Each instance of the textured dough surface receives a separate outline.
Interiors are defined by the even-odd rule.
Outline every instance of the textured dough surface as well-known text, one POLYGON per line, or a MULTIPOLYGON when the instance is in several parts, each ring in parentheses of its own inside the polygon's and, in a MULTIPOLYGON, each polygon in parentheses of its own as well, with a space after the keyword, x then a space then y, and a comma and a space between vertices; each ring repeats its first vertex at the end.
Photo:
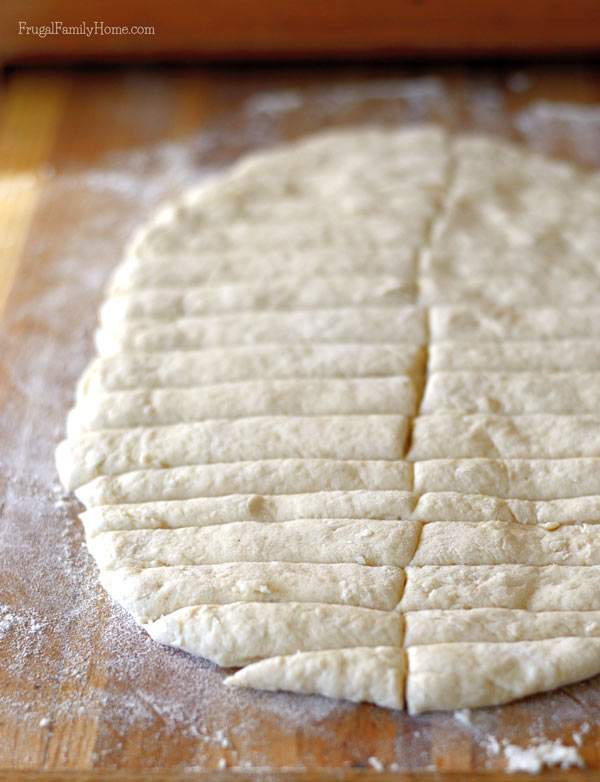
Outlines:
POLYGON ((289 656, 279 656, 252 664, 225 680, 225 684, 229 686, 258 688, 272 690, 283 690, 307 694, 320 694, 335 698, 342 698, 353 701, 368 701, 384 707, 400 709, 404 706, 405 655, 403 650, 392 647, 376 647, 300 653, 289 656))
POLYGON ((253 661, 295 652, 382 645, 398 647, 402 645, 404 620, 400 613, 365 608, 317 603, 268 603, 245 602, 217 606, 213 605, 185 607, 162 617, 146 626, 149 633, 155 640, 213 660, 223 666, 241 666, 253 661))
POLYGON ((600 673, 600 275, 600 191, 596 177, 497 139, 451 135, 437 127, 331 131, 242 160, 222 176, 168 203, 135 234, 109 285, 96 334, 97 355, 83 373, 56 462, 61 480, 87 507, 80 516, 105 589, 158 641, 227 666, 248 666, 226 679, 229 686, 319 694, 417 712, 493 705, 600 673))

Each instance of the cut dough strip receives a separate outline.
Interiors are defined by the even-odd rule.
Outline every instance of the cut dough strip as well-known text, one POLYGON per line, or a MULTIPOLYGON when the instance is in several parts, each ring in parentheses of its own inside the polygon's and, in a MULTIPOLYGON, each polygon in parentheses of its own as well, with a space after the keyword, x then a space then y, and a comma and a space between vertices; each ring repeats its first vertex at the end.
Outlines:
POLYGON ((251 381, 210 385, 188 389, 162 389, 98 393, 81 400, 68 416, 68 437, 90 430, 163 425, 214 418, 233 418, 251 416, 290 415, 398 414, 411 415, 415 412, 416 390, 409 377, 384 378, 251 381))
MULTIPOLYGON (((391 250, 408 242, 418 243, 431 212, 431 200, 414 191, 410 200, 411 214, 400 209, 394 221, 373 215, 361 215, 360 221, 353 215, 344 215, 334 209, 319 217, 317 208, 304 215, 296 214, 293 220, 286 220, 279 216, 271 220, 268 215, 249 219, 212 219, 199 202, 192 210, 181 204, 173 222, 166 221, 147 230, 145 240, 132 247, 129 253, 130 263, 138 262, 148 268, 164 259, 164 255, 181 258, 186 257, 199 268, 210 269, 210 255, 222 256, 243 254, 262 266, 262 275, 253 270, 248 271, 244 264, 240 264, 239 275, 253 278, 269 275, 271 257, 265 260, 265 253, 285 254, 285 250, 321 252, 325 248, 330 251, 353 254, 391 250), (186 223, 195 230, 184 230, 186 223)), ((286 272, 295 265, 283 257, 286 272)))
POLYGON ((421 346, 406 343, 390 345, 342 344, 263 345, 207 349, 199 351, 190 351, 155 353, 120 353, 92 361, 78 384, 78 399, 98 393, 143 388, 185 388, 217 383, 275 379, 377 377, 400 375, 421 376, 424 364, 424 351, 421 346))
POLYGON ((199 423, 150 428, 105 430, 84 433, 59 445, 56 456, 58 471, 64 485, 72 490, 101 475, 116 475, 145 468, 165 468, 199 464, 279 458, 400 459, 403 455, 408 432, 408 420, 401 416, 363 416, 263 417, 232 420, 212 420, 199 423))
MULTIPOLYGON (((555 307, 581 305, 586 306, 595 305, 600 297, 600 280, 588 274, 582 274, 581 269, 575 274, 570 270, 556 266, 552 269, 546 259, 547 267, 541 275, 539 268, 520 269, 519 274, 504 271, 475 276, 470 273, 466 276, 438 268, 434 274, 419 278, 420 302, 426 304, 462 304, 469 302, 479 308, 488 303, 495 307, 555 307)), ((527 262, 520 256, 523 265, 527 262)))
POLYGON ((498 608, 476 608, 467 610, 422 610, 405 613, 405 646, 467 642, 506 642, 535 641, 553 638, 572 637, 600 637, 600 610, 590 611, 528 611, 498 608))
POLYGON ((452 519, 458 521, 480 521, 492 519, 529 524, 553 525, 560 524, 600 523, 600 496, 596 495, 549 500, 536 500, 508 499, 476 494, 465 494, 449 491, 447 492, 428 492, 419 497, 411 517, 422 521, 444 521, 452 519))
POLYGON ((368 567, 356 564, 310 564, 287 562, 240 562, 223 564, 148 568, 140 570, 129 568, 101 571, 100 578, 103 585, 112 598, 122 605, 142 624, 187 606, 205 604, 224 604, 238 602, 301 602, 341 604, 384 610, 394 610, 401 599, 405 573, 400 569, 389 567, 368 567))
POLYGON ((550 640, 508 643, 455 643, 408 647, 408 672, 406 698, 409 712, 413 714, 429 711, 480 707, 504 703, 527 695, 560 687, 600 673, 600 638, 554 638, 550 640))
POLYGON ((313 493, 282 495, 236 494, 219 497, 203 497, 189 500, 148 502, 140 504, 106 505, 91 508, 80 515, 87 536, 92 536, 103 531, 164 528, 199 527, 248 520, 267 522, 280 522, 302 518, 409 519, 413 513, 414 499, 412 493, 404 491, 318 491, 313 493))
POLYGON ((243 313, 209 317, 180 319, 164 323, 157 321, 128 321, 102 328, 95 334, 99 355, 109 355, 125 350, 148 351, 193 350, 206 347, 231 346, 266 343, 292 344, 302 342, 331 342, 374 343, 397 342, 422 343, 425 339, 424 314, 414 307, 398 308, 325 309, 304 311, 243 313))
POLYGON ((487 458, 557 458, 591 456, 600 457, 600 417, 589 415, 537 415, 505 416, 480 414, 472 415, 438 413, 416 417, 413 424, 412 446, 407 458, 414 460, 424 460, 449 457, 458 458, 482 457, 487 458))
POLYGON ((548 308, 532 309, 502 308, 489 306, 484 309, 477 309, 471 305, 455 306, 433 306, 430 311, 431 336, 433 340, 466 340, 472 343, 481 340, 526 340, 571 338, 588 338, 600 336, 600 309, 593 307, 578 307, 555 309, 548 308))
POLYGON ((404 611, 492 608, 522 609, 527 611, 588 612, 600 609, 600 599, 597 586, 600 576, 600 567, 591 565, 579 566, 553 565, 542 566, 520 565, 474 565, 447 565, 411 566, 406 569, 406 585, 400 607, 404 611))
POLYGON ((150 289, 114 296, 105 301, 100 312, 101 322, 107 325, 123 320, 148 319, 163 319, 168 320, 234 311, 281 309, 314 309, 340 306, 381 305, 402 305, 415 303, 416 286, 413 281, 390 275, 344 275, 311 277, 290 275, 280 278, 266 277, 260 280, 182 289, 150 289))
MULTIPOLYGON (((558 564, 569 565, 600 565, 600 525, 572 525, 549 530, 542 527, 495 521, 487 521, 482 523, 448 522, 432 522, 424 525, 418 548, 411 565, 492 565, 509 564, 542 565, 558 564)), ((395 522, 402 525, 408 522, 395 522)))
POLYGON ((402 646, 403 634, 403 618, 401 613, 348 606, 338 606, 316 603, 236 603, 220 606, 196 606, 183 608, 146 625, 147 631, 156 641, 180 648, 192 654, 204 657, 223 666, 242 666, 260 659, 303 651, 312 651, 362 647, 390 646, 398 648, 402 646))
POLYGON ((109 295, 114 296, 129 292, 161 288, 179 288, 184 290, 201 286, 218 286, 244 283, 255 284, 257 280, 286 277, 291 270, 308 281, 322 274, 325 269, 330 275, 352 277, 364 274, 366 267, 373 275, 394 277, 406 280, 414 280, 416 275, 416 260, 417 245, 413 236, 403 244, 393 248, 373 245, 322 249, 294 247, 288 242, 279 248, 270 248, 255 254, 243 249, 228 248, 220 250, 181 248, 175 255, 168 253, 171 263, 164 264, 165 253, 144 260, 131 256, 117 268, 109 287, 109 295))
POLYGON ((102 476, 79 488, 75 493, 79 500, 88 507, 126 503, 141 503, 156 500, 181 500, 207 496, 219 496, 240 493, 271 494, 294 494, 320 491, 325 484, 330 490, 390 490, 411 491, 413 479, 412 465, 404 461, 350 461, 315 459, 265 459, 256 461, 223 464, 190 466, 168 469, 135 471, 118 476, 102 476))
POLYGON ((596 413, 600 408, 600 373, 543 373, 438 372, 430 375, 426 387, 421 412, 428 413, 460 411, 464 413, 531 414, 539 413, 568 414, 596 413))
POLYGON ((323 564, 356 563, 364 565, 404 567, 414 558, 422 523, 409 521, 375 520, 302 519, 273 524, 249 521, 199 528, 185 528, 166 530, 143 530, 103 532, 88 540, 88 547, 101 569, 108 570, 123 567, 154 567, 242 562, 290 562, 323 564))
POLYGON ((561 340, 514 341, 468 342, 443 341, 432 343, 429 350, 429 368, 431 372, 448 371, 473 371, 508 372, 514 371, 543 372, 573 371, 580 372, 600 372, 600 342, 596 339, 565 339, 561 340))
POLYGON ((515 459, 499 460, 474 458, 470 459, 444 459, 416 462, 414 466, 414 491, 419 494, 427 492, 457 492, 467 494, 483 494, 497 497, 533 500, 549 500, 600 494, 600 458, 575 458, 550 460, 536 459, 515 459))
POLYGON ((406 670, 404 651, 391 647, 362 648, 300 653, 289 656, 278 656, 249 665, 226 679, 224 683, 228 686, 263 689, 274 691, 280 690, 306 694, 319 694, 334 698, 342 698, 356 702, 366 701, 380 706, 398 709, 404 708, 404 685, 406 670))

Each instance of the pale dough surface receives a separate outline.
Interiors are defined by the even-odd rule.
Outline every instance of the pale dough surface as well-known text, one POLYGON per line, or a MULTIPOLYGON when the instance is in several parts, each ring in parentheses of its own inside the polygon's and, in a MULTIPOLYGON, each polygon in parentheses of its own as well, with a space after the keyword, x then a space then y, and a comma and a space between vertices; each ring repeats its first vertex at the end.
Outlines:
POLYGON ((600 274, 600 191, 596 177, 497 139, 453 136, 437 127, 329 132, 242 160, 225 175, 168 203, 135 234, 109 285, 96 336, 98 354, 83 373, 56 461, 61 480, 87 506, 81 520, 105 590, 159 641, 226 666, 248 666, 227 678, 227 685, 323 695, 418 712, 492 705, 600 674, 600 274))

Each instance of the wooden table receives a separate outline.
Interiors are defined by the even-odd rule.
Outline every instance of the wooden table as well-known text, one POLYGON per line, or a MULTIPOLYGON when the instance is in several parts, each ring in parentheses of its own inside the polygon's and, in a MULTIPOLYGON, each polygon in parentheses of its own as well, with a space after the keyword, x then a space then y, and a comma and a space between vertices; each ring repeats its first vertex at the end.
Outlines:
MULTIPOLYGON (((588 723, 579 750, 589 769, 600 769, 600 679, 508 706, 465 715, 439 714, 415 718, 366 705, 357 706, 289 695, 227 691, 219 685, 223 675, 208 664, 154 644, 101 592, 77 522, 77 503, 62 495, 54 473, 53 448, 60 437, 76 379, 92 353, 92 335, 101 291, 131 229, 161 200, 247 151, 329 126, 373 122, 389 124, 434 120, 456 129, 479 129, 526 141, 532 147, 600 166, 600 74, 591 67, 408 70, 391 66, 344 69, 232 69, 59 72, 16 72, 3 83, 0 108, 0 308, 4 315, 0 339, 0 762, 0 779, 29 779, 32 772, 77 772, 76 779, 97 779, 102 772, 162 772, 161 778, 220 769, 238 768, 242 779, 254 778, 257 769, 294 769, 305 780, 342 772, 386 779, 411 779, 419 772, 491 772, 496 779, 505 766, 505 755, 489 753, 490 736, 525 746, 541 735, 573 744, 573 733, 588 723)), ((552 772, 552 779, 579 779, 580 771, 552 772)))

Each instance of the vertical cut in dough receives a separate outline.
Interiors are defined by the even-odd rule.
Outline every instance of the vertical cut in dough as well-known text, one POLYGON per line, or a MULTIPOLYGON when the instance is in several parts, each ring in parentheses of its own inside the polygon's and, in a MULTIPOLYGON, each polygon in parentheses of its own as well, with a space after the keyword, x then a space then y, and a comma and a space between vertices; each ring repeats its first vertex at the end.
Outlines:
POLYGON ((306 694, 318 694, 357 702, 366 701, 385 707, 400 709, 404 708, 405 652, 397 648, 380 646, 371 648, 342 649, 329 651, 301 652, 293 655, 273 657, 247 666, 225 680, 227 686, 264 689, 274 691, 280 690, 306 694))

